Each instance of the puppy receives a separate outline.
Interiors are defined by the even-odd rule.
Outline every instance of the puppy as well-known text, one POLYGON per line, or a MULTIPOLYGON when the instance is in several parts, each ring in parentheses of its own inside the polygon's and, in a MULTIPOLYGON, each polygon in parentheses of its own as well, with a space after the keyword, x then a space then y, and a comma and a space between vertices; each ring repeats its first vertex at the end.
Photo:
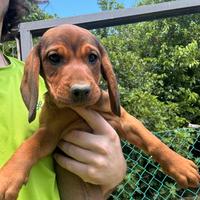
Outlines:
MULTIPOLYGON (((45 100, 40 117, 40 126, 37 132, 25 141, 0 171, 0 200, 16 199, 21 186, 28 180, 28 176, 32 167, 39 159, 52 153, 61 138, 64 130, 80 129, 92 131, 78 114, 71 109, 71 107, 81 106, 96 110, 112 125, 122 138, 142 149, 156 160, 161 166, 165 172, 173 178, 183 187, 196 187, 199 185, 200 177, 197 166, 191 161, 182 157, 170 149, 142 125, 142 123, 126 112, 120 105, 116 79, 108 56, 104 48, 90 32, 82 28, 72 25, 61 25, 46 32, 41 39, 38 45, 33 48, 25 63, 25 69, 21 87, 21 91, 24 102, 29 111, 29 122, 35 119, 36 111, 36 106, 38 98, 38 82, 39 74, 43 76, 48 91, 45 96, 45 100), (106 81, 108 86, 108 92, 100 90, 99 83, 101 74, 106 81)), ((104 198, 98 186, 84 183, 85 190, 80 195, 82 199, 97 199, 99 200, 104 198)), ((67 178, 71 176, 66 171, 67 176, 63 175, 59 175, 58 184, 67 185, 67 178)), ((77 179, 76 183, 72 187, 79 187, 81 180, 72 176, 72 180, 77 179)), ((57 166, 58 174, 65 174, 64 170, 57 166)), ((61 190, 61 199, 66 199, 65 191, 61 190)), ((71 199, 78 199, 73 193, 71 199)), ((77 191, 82 190, 78 188, 77 191)))

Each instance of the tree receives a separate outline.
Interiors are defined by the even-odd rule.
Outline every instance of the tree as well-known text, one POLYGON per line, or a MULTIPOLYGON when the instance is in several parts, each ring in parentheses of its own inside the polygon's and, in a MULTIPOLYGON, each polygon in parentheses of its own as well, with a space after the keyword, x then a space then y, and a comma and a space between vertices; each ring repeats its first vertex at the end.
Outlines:
MULTIPOLYGON (((150 130, 157 131, 182 127, 189 122, 194 123, 200 123, 200 104, 199 93, 200 73, 198 69, 200 56, 199 52, 200 14, 184 16, 128 25, 113 27, 107 30, 106 37, 98 35, 102 42, 106 47, 108 51, 118 77, 122 98, 122 103, 130 113, 139 118, 150 130)), ((139 5, 162 2, 167 0, 142 0, 139 5)))
POLYGON ((28 16, 24 17, 23 21, 25 22, 34 21, 49 19, 57 17, 57 15, 51 15, 47 13, 40 9, 38 5, 34 3, 31 0, 27 0, 29 1, 31 5, 30 7, 30 11, 28 16))

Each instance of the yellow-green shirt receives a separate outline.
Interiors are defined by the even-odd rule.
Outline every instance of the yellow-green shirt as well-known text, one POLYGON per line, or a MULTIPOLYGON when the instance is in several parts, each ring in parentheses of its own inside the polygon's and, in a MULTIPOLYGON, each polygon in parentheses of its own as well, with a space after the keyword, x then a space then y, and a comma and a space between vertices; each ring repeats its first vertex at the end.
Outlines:
MULTIPOLYGON (((24 63, 12 57, 8 57, 10 64, 6 67, 0 68, 0 167, 7 161, 24 140, 34 133, 38 126, 38 116, 30 125, 28 122, 28 112, 25 106, 21 96, 20 90, 20 86, 24 68, 24 63)), ((48 156, 37 163, 32 169, 29 178, 28 182, 25 187, 24 185, 19 193, 18 200, 59 200, 59 196, 56 181, 55 175, 53 167, 52 157, 48 156)), ((37 109, 40 110, 42 103, 42 95, 46 90, 43 82, 41 78, 40 83, 40 91, 38 104, 37 109)))

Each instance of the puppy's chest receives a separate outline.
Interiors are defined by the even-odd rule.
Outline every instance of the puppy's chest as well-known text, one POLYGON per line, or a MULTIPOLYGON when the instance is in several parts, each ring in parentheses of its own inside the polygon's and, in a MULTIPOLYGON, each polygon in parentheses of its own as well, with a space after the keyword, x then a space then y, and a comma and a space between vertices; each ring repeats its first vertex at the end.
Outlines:
POLYGON ((40 116, 40 125, 41 127, 45 127, 51 132, 55 133, 60 134, 65 130, 72 124, 77 121, 79 121, 80 117, 76 112, 69 108, 64 108, 60 109, 56 107, 51 107, 44 105, 40 116))

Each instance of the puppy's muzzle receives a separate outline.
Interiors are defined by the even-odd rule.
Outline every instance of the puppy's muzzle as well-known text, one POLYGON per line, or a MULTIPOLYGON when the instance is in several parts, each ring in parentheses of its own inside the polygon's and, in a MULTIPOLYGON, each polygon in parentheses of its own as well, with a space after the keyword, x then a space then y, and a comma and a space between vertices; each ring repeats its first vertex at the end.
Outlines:
POLYGON ((70 91, 72 99, 75 103, 80 103, 85 102, 88 98, 88 97, 90 94, 91 90, 91 86, 88 84, 75 84, 71 86, 70 91))

